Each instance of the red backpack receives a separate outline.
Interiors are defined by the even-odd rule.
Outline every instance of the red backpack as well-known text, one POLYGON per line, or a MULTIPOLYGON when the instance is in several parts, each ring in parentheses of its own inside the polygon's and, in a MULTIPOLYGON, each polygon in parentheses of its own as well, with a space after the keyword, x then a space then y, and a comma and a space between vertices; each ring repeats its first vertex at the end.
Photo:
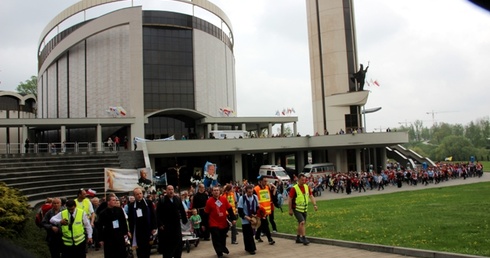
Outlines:
POLYGON ((44 215, 42 211, 42 209, 40 209, 38 213, 37 211, 35 218, 35 222, 36 226, 39 226, 37 227, 42 228, 42 222, 44 215))

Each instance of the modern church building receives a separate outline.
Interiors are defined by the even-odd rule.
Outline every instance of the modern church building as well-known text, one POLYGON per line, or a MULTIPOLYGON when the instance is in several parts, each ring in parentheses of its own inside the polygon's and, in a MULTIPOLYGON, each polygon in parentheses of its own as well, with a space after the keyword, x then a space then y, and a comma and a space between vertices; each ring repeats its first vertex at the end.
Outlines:
POLYGON ((311 155, 314 162, 333 162, 338 171, 363 170, 369 164, 381 165, 386 162, 386 146, 407 142, 407 133, 351 133, 335 135, 340 129, 348 133, 362 127, 362 108, 368 99, 368 91, 364 91, 349 77, 358 70, 352 1, 338 0, 325 1, 306 0, 310 51, 314 121, 314 130, 322 136, 290 137, 281 138, 271 137, 273 125, 290 126, 295 136, 298 117, 237 117, 235 61, 233 29, 230 20, 222 10, 207 0, 182 1, 178 0, 83 0, 59 13, 41 33, 38 52, 38 78, 37 119, 0 120, 0 126, 21 127, 24 132, 21 141, 33 134, 37 142, 90 142, 94 151, 104 151, 104 141, 112 136, 132 138, 161 139, 174 136, 178 141, 151 141, 141 145, 153 171, 166 171, 177 164, 186 166, 189 171, 183 171, 183 177, 190 177, 194 168, 202 167, 206 161, 215 162, 224 181, 255 177, 262 164, 280 164, 286 167, 286 157, 294 156, 296 171, 301 170, 311 155), (216 140, 209 138, 210 132, 220 130, 241 130, 262 138, 216 140), (179 140, 184 136, 190 140, 179 140))
POLYGON ((39 46, 38 118, 105 118, 113 116, 108 107, 121 107, 125 117, 134 117, 135 123, 126 128, 114 128, 106 133, 114 134, 118 130, 123 130, 123 134, 151 139, 167 137, 173 135, 191 137, 205 134, 204 130, 196 125, 195 118, 205 115, 220 117, 220 109, 236 110, 235 73, 235 60, 233 52, 233 34, 230 21, 223 11, 208 1, 164 1, 160 0, 126 1, 101 0, 79 2, 58 15, 49 23, 41 35, 39 46))

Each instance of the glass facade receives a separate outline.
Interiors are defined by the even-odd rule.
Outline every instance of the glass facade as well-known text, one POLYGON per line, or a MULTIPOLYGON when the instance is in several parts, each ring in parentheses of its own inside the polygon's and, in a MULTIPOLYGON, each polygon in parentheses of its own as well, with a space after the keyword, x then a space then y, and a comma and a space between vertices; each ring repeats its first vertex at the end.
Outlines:
POLYGON ((144 81, 144 108, 146 113, 167 108, 183 108, 194 109, 194 87, 192 30, 166 27, 143 27, 143 59, 144 81))
POLYGON ((0 110, 19 110, 19 101, 17 98, 8 96, 0 96, 0 110))

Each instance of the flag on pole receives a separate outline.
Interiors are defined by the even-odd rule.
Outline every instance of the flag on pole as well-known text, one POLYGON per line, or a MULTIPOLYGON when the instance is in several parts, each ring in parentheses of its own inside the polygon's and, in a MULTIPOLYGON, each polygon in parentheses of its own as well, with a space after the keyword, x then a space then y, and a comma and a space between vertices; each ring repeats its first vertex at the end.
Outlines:
POLYGON ((370 82, 371 83, 367 82, 368 86, 372 86, 369 84, 371 84, 375 85, 379 87, 380 85, 378 81, 376 80, 372 80, 371 78, 370 82))

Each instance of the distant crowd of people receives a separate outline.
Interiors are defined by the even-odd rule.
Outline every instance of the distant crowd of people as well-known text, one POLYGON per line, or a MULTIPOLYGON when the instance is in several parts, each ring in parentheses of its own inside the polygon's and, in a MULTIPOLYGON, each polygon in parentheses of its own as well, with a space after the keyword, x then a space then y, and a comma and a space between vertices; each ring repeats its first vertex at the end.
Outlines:
POLYGON ((310 187, 314 190, 314 195, 321 195, 322 191, 327 190, 334 193, 342 193, 351 194, 353 191, 360 192, 368 190, 384 190, 384 187, 391 186, 401 187, 404 185, 415 186, 419 185, 437 184, 454 179, 465 179, 469 177, 481 177, 483 174, 483 165, 479 162, 474 163, 440 163, 435 166, 431 166, 426 169, 420 168, 415 169, 405 168, 396 163, 387 164, 386 169, 379 172, 374 171, 354 172, 326 174, 322 176, 309 178, 310 187))

